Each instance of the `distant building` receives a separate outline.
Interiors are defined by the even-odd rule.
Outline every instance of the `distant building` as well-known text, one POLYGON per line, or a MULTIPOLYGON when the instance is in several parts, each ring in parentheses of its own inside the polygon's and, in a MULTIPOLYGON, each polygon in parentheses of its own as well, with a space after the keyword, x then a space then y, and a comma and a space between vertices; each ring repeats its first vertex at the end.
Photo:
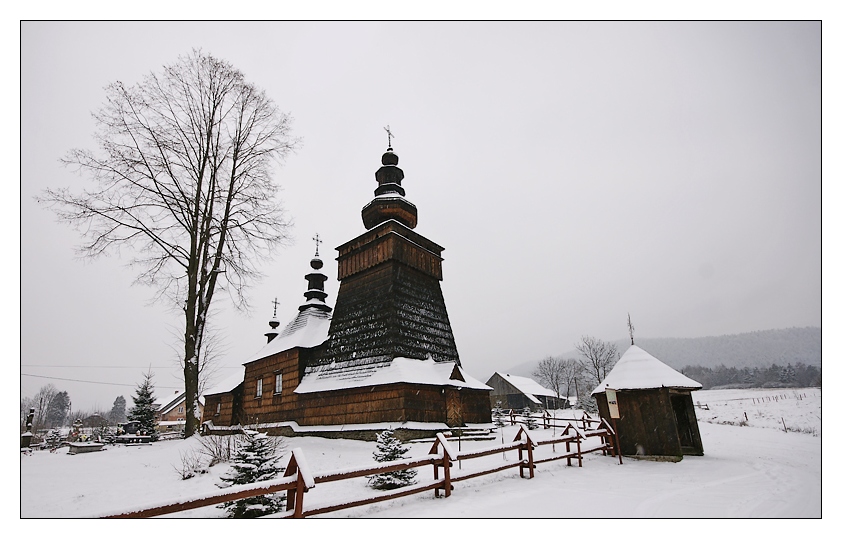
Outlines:
POLYGON ((492 388, 490 395, 491 406, 495 406, 499 400, 502 408, 522 409, 528 406, 533 410, 538 408, 549 409, 556 409, 569 407, 566 398, 558 398, 553 391, 542 386, 536 381, 530 378, 495 372, 485 384, 492 388))
MULTIPOLYGON (((154 404, 156 408, 156 419, 158 426, 158 430, 183 430, 186 423, 185 392, 176 390, 175 392, 166 396, 157 398, 154 404)), ((199 417, 202 417, 205 399, 202 397, 199 398, 199 417)))
POLYGON ((701 389, 702 385, 671 368, 637 346, 632 345, 623 355, 603 381, 591 392, 598 404, 600 416, 611 422, 605 388, 615 389, 620 418, 615 419, 622 453, 626 455, 657 459, 680 460, 686 455, 703 455, 703 448, 691 394, 693 389, 701 389))

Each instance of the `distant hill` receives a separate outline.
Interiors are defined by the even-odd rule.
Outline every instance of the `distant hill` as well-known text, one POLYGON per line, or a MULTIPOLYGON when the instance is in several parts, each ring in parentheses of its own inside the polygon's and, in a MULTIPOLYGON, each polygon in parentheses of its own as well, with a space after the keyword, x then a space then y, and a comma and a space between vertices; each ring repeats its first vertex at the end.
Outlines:
MULTIPOLYGON (((739 334, 694 338, 655 338, 635 337, 636 344, 666 364, 678 370, 688 365, 698 365, 712 368, 721 365, 738 368, 749 367, 767 367, 774 363, 783 366, 787 364, 801 362, 806 365, 821 366, 821 327, 804 327, 759 331, 739 334)), ((513 366, 507 372, 514 375, 529 376, 542 358, 537 358, 533 360, 513 366)), ((621 356, 629 346, 629 339, 614 341, 621 356)), ((553 354, 565 358, 580 358, 577 350, 571 350, 560 354, 553 354)))

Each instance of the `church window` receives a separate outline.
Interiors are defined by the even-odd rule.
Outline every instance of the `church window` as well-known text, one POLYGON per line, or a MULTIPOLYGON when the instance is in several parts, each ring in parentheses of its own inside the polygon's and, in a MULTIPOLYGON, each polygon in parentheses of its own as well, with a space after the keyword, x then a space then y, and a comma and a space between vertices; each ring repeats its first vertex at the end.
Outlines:
POLYGON ((275 373, 275 382, 274 393, 277 394, 281 394, 282 388, 282 375, 281 373, 277 373, 276 375, 275 373))
POLYGON ((263 381, 262 379, 258 379, 257 381, 256 398, 258 398, 262 397, 263 389, 263 381))

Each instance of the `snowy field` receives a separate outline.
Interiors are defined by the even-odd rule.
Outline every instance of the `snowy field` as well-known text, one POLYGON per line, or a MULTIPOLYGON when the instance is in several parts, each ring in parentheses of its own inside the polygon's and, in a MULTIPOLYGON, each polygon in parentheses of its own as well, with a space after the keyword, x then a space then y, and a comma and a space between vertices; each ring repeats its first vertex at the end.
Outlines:
MULTIPOLYGON (((516 468, 456 483, 451 498, 434 498, 431 492, 328 514, 320 518, 362 517, 367 518, 686 518, 822 518, 821 390, 815 389, 795 390, 730 390, 693 392, 693 399, 710 410, 697 409, 705 456, 684 458, 680 463, 640 461, 625 457, 621 466, 616 459, 596 453, 585 455, 583 467, 567 467, 564 460, 539 465, 534 479, 521 479, 516 468), (802 432, 784 432, 781 417, 789 429, 796 428, 802 432), (777 395, 778 399, 759 400, 777 395)), ((21 457, 21 518, 85 518, 160 504, 176 499, 220 492, 216 485, 228 467, 222 463, 209 469, 209 473, 183 481, 180 476, 182 457, 199 448, 198 438, 135 446, 113 445, 103 452, 69 455, 65 447, 54 453, 39 450, 21 457)), ((302 447, 311 470, 316 473, 373 465, 374 442, 299 437, 286 439, 287 448, 302 447)), ((361 498, 374 494, 363 478, 320 484, 305 495, 304 507, 361 498)), ((453 476, 464 475, 476 467, 505 464, 500 454, 461 463, 462 469, 454 466, 453 476)), ((177 517, 217 518, 225 515, 220 508, 208 507, 181 514, 177 517)), ((501 443, 499 436, 495 441, 462 441, 462 450, 473 450, 501 443)), ((412 443, 408 457, 427 455, 431 443, 412 443)), ((432 479, 431 466, 419 468, 419 481, 432 479)), ((502 435, 507 443, 513 438, 517 428, 505 426, 502 435)), ((552 429, 532 431, 538 439, 552 436, 552 429)), ((550 455, 552 446, 540 446, 537 451, 550 455)), ((505 457, 513 462, 517 451, 511 451, 505 457)))

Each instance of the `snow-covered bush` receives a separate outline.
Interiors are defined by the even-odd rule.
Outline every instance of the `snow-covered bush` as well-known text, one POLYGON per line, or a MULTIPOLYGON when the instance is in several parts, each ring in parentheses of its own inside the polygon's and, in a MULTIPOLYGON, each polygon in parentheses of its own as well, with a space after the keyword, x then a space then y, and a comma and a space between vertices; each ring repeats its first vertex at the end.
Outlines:
MULTIPOLYGON (((400 440, 394 436, 394 430, 387 429, 377 435, 377 448, 373 455, 375 462, 387 462, 401 460, 410 449, 404 446, 400 440)), ((417 470, 413 469, 406 469, 374 475, 368 477, 368 483, 373 489, 386 490, 398 488, 409 485, 414 484, 417 470)))
POLYGON ((537 420, 532 416, 532 412, 529 406, 527 406, 523 409, 522 414, 525 420, 526 427, 530 430, 534 430, 538 428, 537 420))
POLYGON ((501 401, 497 400, 495 407, 492 411, 492 417, 494 425, 500 428, 504 427, 505 425, 504 415, 501 408, 501 401))
MULTIPOLYGON (((224 488, 236 485, 242 485, 272 479, 285 470, 280 464, 281 455, 279 454, 285 445, 281 437, 270 437, 265 433, 248 430, 244 434, 241 442, 234 455, 231 470, 221 478, 224 483, 219 487, 224 488)), ((268 494, 223 503, 220 507, 227 508, 228 518, 251 518, 278 512, 284 508, 285 492, 277 492, 268 494)))

